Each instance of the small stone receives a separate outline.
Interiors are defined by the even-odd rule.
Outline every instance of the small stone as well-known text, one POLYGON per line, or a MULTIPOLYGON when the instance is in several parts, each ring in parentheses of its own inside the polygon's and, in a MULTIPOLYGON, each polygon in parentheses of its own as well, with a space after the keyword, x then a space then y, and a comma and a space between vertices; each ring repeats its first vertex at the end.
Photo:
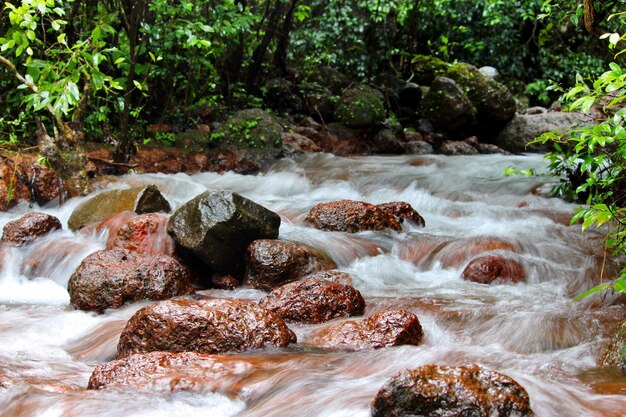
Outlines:
POLYGON ((275 290, 259 301, 260 305, 288 321, 304 323, 321 323, 337 318, 345 318, 350 316, 364 314, 365 302, 359 291, 351 286, 313 279, 305 279, 305 280, 289 283, 275 290))
POLYGON ((404 345, 419 345, 423 337, 423 331, 418 318, 415 314, 405 310, 385 310, 360 321, 346 321, 330 327, 323 330, 319 343, 322 347, 353 350, 370 349, 376 349, 386 347, 404 345))
POLYGON ((425 222, 422 216, 408 203, 400 201, 395 202, 391 202, 377 205, 377 207, 391 214, 401 223, 406 219, 412 222, 421 227, 425 227, 425 222))
POLYGON ((305 220, 316 228, 321 230, 332 231, 340 231, 353 233, 366 230, 383 230, 388 228, 399 231, 401 227, 394 216, 374 205, 365 202, 348 200, 341 200, 327 203, 321 203, 315 206, 309 213, 305 220))
POLYGON ((55 230, 61 229, 62 225, 58 218, 46 213, 38 212, 32 212, 23 216, 16 220, 6 223, 3 229, 2 241, 12 246, 23 246, 32 242, 39 238, 44 236, 55 230))
POLYGON ((464 270, 462 275, 464 280, 485 284, 513 284, 526 281, 526 274, 522 265, 517 261, 498 255, 487 255, 475 259, 470 262, 464 270))

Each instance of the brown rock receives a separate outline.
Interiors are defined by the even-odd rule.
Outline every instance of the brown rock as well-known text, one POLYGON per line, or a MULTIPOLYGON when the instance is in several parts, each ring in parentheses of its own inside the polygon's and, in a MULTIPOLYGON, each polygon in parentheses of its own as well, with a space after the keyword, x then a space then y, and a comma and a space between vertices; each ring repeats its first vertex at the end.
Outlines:
POLYGON ((479 417, 502 416, 533 416, 528 395, 524 388, 508 376, 473 365, 456 367, 432 365, 427 365, 416 369, 401 371, 385 383, 374 399, 372 405, 372 417, 401 417, 418 416, 449 417, 466 416, 479 417))
POLYGON ((185 391, 196 392, 220 392, 237 394, 241 387, 237 382, 251 374, 256 369, 249 362, 232 356, 206 355, 190 352, 173 353, 169 352, 152 352, 143 354, 137 354, 97 366, 94 370, 89 380, 88 389, 100 389, 116 387, 129 387, 143 390, 173 392, 185 391))
POLYGON ((365 302, 359 291, 351 286, 313 279, 307 279, 289 283, 273 291, 261 300, 260 305, 275 313, 284 319, 289 321, 305 323, 321 323, 337 318, 364 314, 365 302))
POLYGON ((462 275, 464 280, 476 282, 484 284, 512 284, 526 281, 526 275, 523 266, 517 261, 498 255, 487 255, 475 259, 470 262, 464 270, 462 275))
POLYGON ((360 321, 346 321, 325 329, 319 341, 322 347, 358 350, 371 348, 375 349, 408 344, 413 345, 419 345, 423 337, 423 332, 418 317, 414 314, 405 310, 385 310, 360 321))
POLYGON ((230 275, 223 275, 215 274, 211 280, 213 288, 221 289, 226 290, 233 290, 241 285, 237 279, 230 275))
POLYGON ((340 231, 352 233, 367 230, 381 230, 389 228, 397 231, 401 230, 401 226, 392 215, 374 205, 365 202, 348 200, 342 200, 326 203, 321 203, 315 206, 309 213, 305 220, 313 225, 317 229, 329 231, 340 231))
POLYGON ((32 172, 30 178, 29 178, 33 196, 33 199, 39 204, 45 204, 59 196, 59 178, 55 171, 47 168, 43 168, 36 165, 32 167, 32 172))
POLYGON ((387 212, 395 217, 398 222, 402 223, 404 219, 409 220, 422 227, 425 227, 425 222, 423 218, 409 203, 399 201, 397 202, 391 202, 377 205, 377 207, 387 212))
POLYGON ((194 292, 190 282, 191 278, 189 270, 173 258, 165 255, 146 255, 122 249, 115 249, 96 252, 86 257, 68 281, 68 289, 71 304, 78 309, 102 313, 108 308, 118 308, 127 303, 145 299, 160 300, 180 295, 190 294, 194 292))
POLYGON ((301 244, 287 241, 266 239, 260 239, 252 242, 248 247, 246 253, 246 269, 244 283, 254 288, 269 291, 286 283, 300 278, 320 270, 337 268, 334 262, 323 257, 311 249, 301 244))
POLYGON ((223 299, 193 300, 176 299, 163 301, 141 309, 131 317, 120 337, 117 352, 118 359, 137 353, 155 351, 217 353, 258 349, 270 346, 283 347, 296 342, 296 337, 280 317, 253 302, 223 299))
POLYGON ((118 230, 116 234, 110 235, 105 248, 110 249, 119 248, 150 255, 157 254, 173 255, 175 247, 173 239, 168 235, 167 230, 168 216, 156 213, 150 213, 141 215, 135 216, 118 230))
POLYGON ((9 159, 0 161, 0 211, 5 211, 20 201, 30 200, 31 194, 27 185, 22 180, 22 176, 19 170, 14 170, 14 163, 9 159))
POLYGON ((14 246, 22 246, 32 242, 37 239, 49 233, 62 227, 61 223, 58 218, 48 214, 40 212, 32 212, 23 216, 16 220, 6 223, 3 229, 3 233, 2 240, 8 244, 14 246))

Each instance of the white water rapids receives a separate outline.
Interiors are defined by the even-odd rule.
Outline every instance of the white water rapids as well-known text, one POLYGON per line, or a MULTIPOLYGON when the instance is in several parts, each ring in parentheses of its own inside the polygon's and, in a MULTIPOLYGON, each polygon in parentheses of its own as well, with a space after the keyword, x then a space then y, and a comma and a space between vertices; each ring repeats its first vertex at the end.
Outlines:
MULTIPOLYGON (((66 288, 68 278, 86 255, 104 247, 106 236, 84 236, 61 230, 34 244, 8 253, 0 277, 0 416, 90 417, 149 416, 296 416, 369 417, 371 400, 387 378, 402 369, 428 364, 459 365, 477 363, 512 377, 528 391, 535 414, 541 417, 626 416, 626 375, 597 370, 599 354, 615 325, 626 318, 626 309, 617 297, 598 295, 576 303, 570 298, 599 283, 601 273, 610 274, 616 269, 603 256, 602 237, 593 231, 581 237, 579 225, 566 225, 574 206, 536 193, 550 177, 504 177, 505 167, 511 165, 546 172, 541 155, 507 157, 496 155, 457 157, 429 156, 360 157, 342 158, 321 154, 304 156, 298 161, 282 160, 261 176, 205 173, 194 175, 130 175, 108 183, 107 189, 154 183, 175 208, 207 189, 233 190, 282 215, 280 237, 321 248, 348 274, 367 302, 366 316, 385 308, 405 308, 417 314, 426 333, 423 344, 357 352, 326 351, 307 345, 307 338, 322 325, 291 325, 300 342, 285 349, 237 354, 258 366, 258 370, 242 381, 236 392, 200 394, 148 392, 125 389, 85 390, 94 366, 113 359, 118 338, 128 318, 148 301, 100 315, 72 310, 66 288), (425 229, 403 224, 403 232, 365 232, 354 234, 319 231, 303 224, 304 217, 316 203, 342 199, 362 200, 376 204, 393 201, 407 201, 426 219, 425 229), (459 276, 469 261, 480 254, 512 250, 526 270, 529 282, 515 285, 486 285, 463 281, 459 276), (10 382, 2 388, 2 375, 10 382)), ((217 297, 259 299, 263 292, 240 288, 234 292, 211 290, 204 293, 217 297)), ((32 208, 54 214, 66 225, 73 208, 83 200, 75 198, 62 207, 32 208)), ((0 216, 0 227, 32 209, 23 204, 0 216)))

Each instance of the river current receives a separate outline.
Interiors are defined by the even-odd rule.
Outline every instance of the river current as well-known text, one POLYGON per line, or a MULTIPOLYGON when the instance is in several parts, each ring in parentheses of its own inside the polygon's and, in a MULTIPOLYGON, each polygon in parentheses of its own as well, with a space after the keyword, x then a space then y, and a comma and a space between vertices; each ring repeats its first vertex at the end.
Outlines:
MULTIPOLYGON (((397 371, 427 364, 459 365, 477 363, 512 377, 527 390, 537 417, 626 416, 626 375, 599 369, 598 357, 616 324, 626 319, 623 301, 615 296, 599 294, 575 303, 572 298, 615 273, 616 268, 604 255, 602 234, 592 230, 581 236, 580 225, 567 225, 574 206, 545 196, 552 180, 546 175, 505 177, 505 167, 533 168, 538 174, 546 173, 546 164, 540 155, 507 156, 493 155, 448 157, 380 156, 343 158, 318 154, 280 161, 261 175, 214 174, 128 175, 102 185, 104 190, 155 183, 175 208, 207 189, 233 190, 282 215, 280 237, 323 249, 354 280, 353 284, 366 298, 366 316, 386 308, 405 308, 418 315, 425 333, 422 345, 355 352, 321 350, 307 343, 315 332, 326 325, 291 325, 300 342, 287 348, 238 354, 249 366, 233 381, 225 381, 220 392, 196 393, 147 392, 130 389, 85 390, 94 366, 113 359, 118 339, 128 317, 150 302, 137 303, 101 315, 72 310, 66 288, 68 280, 85 255, 105 247, 105 234, 83 235, 61 230, 25 248, 11 250, 0 273, 0 376, 9 382, 0 391, 0 416, 103 416, 228 416, 369 417, 370 403, 382 384, 397 371), (355 234, 318 231, 302 222, 314 204, 341 199, 363 200, 374 204, 406 200, 426 219, 425 229, 404 223, 402 232, 363 232, 355 234), (525 267, 528 282, 514 285, 486 285, 463 281, 460 274, 469 261, 482 254, 506 251, 525 267)), ((0 216, 0 227, 30 210, 41 210, 57 216, 65 226, 72 211, 83 199, 72 199, 61 207, 30 207, 23 204, 0 216)), ((244 288, 233 291, 209 290, 201 292, 207 296, 258 300, 264 292, 244 288)))

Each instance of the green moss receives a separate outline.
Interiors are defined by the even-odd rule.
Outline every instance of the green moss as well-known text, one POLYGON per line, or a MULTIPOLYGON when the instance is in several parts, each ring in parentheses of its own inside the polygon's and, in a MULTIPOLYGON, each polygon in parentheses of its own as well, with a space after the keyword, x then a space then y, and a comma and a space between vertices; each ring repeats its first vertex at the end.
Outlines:
POLYGON ((229 145, 241 148, 255 149, 278 148, 282 147, 281 134, 284 129, 278 119, 269 113, 260 109, 246 109, 238 112, 232 116, 218 129, 211 136, 211 141, 218 145, 229 145))
POLYGON ((413 81, 421 85, 430 85, 436 77, 444 74, 448 70, 449 64, 433 56, 427 55, 416 55, 412 61, 412 69, 414 76, 413 81))
POLYGON ((364 86, 359 86, 346 91, 339 101, 335 113, 337 120, 349 127, 358 128, 363 128, 378 125, 384 121, 386 112, 383 101, 372 87, 364 86))

